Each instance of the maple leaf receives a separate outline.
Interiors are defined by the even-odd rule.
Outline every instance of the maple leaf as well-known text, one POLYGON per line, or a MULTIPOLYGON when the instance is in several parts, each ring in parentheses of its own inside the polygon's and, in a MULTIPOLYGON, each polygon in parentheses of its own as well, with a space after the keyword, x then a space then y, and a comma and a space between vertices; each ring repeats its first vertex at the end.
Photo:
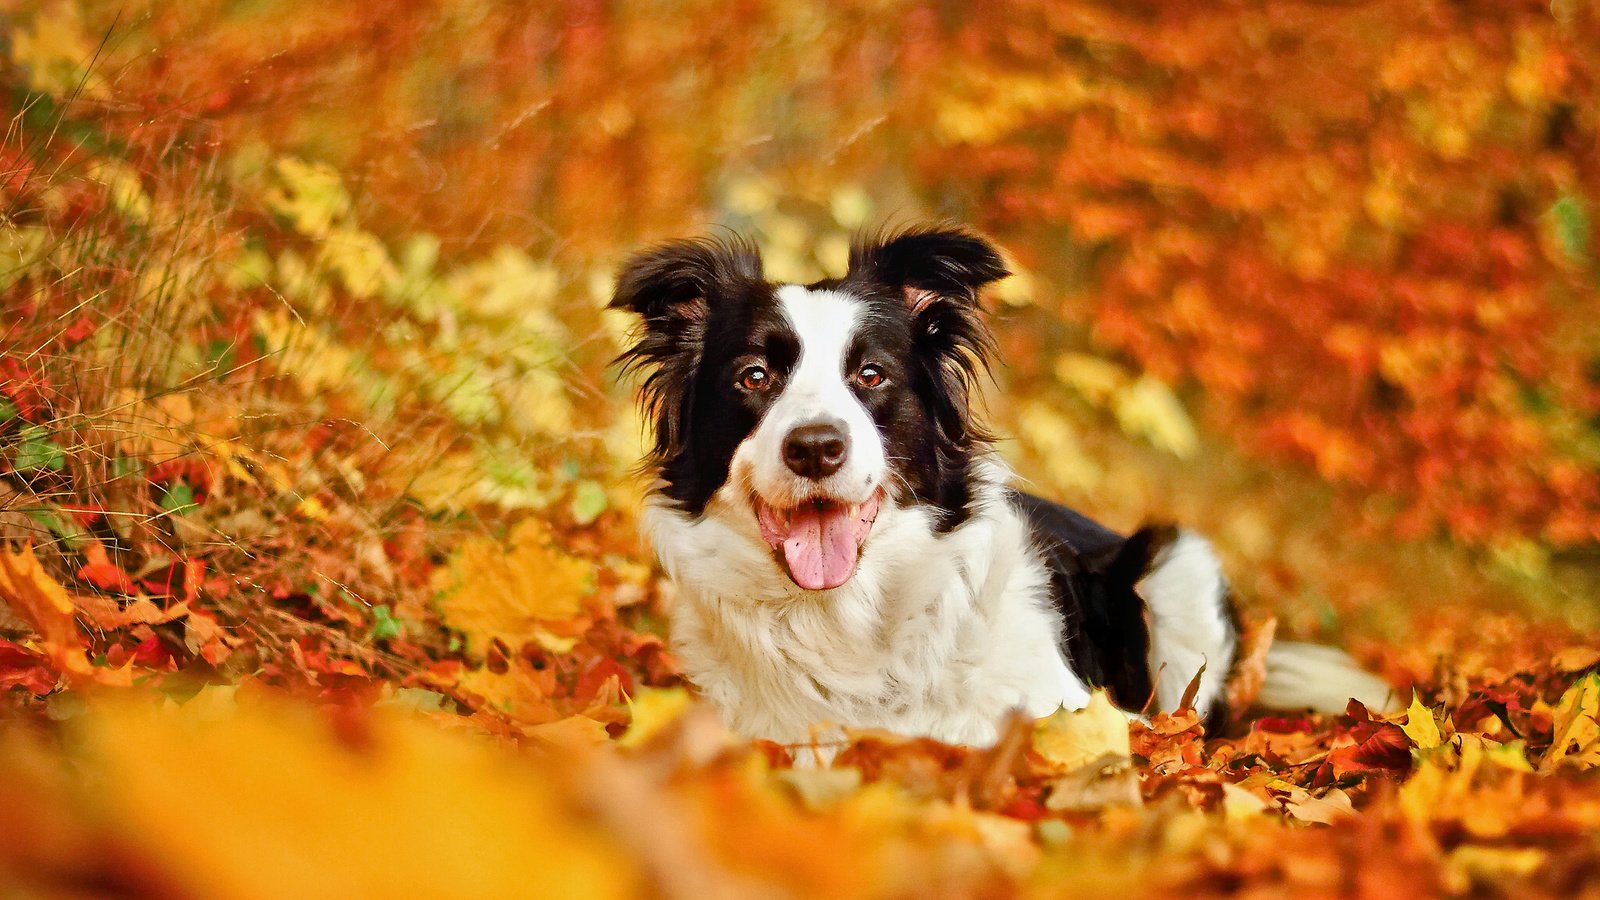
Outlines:
POLYGON ((557 548, 548 527, 537 519, 526 519, 511 532, 505 548, 497 541, 481 538, 468 539, 457 548, 447 567, 436 572, 432 583, 439 594, 439 607, 447 623, 465 636, 469 651, 480 655, 486 652, 491 641, 498 639, 517 649, 531 640, 557 653, 570 649, 576 641, 553 630, 552 624, 570 620, 581 614, 583 598, 594 591, 594 566, 557 548))
POLYGON ((684 714, 691 702, 688 692, 682 688, 641 688, 628 700, 631 713, 631 726, 619 741, 621 746, 636 747, 647 743, 651 738, 684 714))
POLYGON ((1047 767, 1064 772, 1099 762, 1107 758, 1124 759, 1131 755, 1128 716, 1113 705, 1105 691, 1097 690, 1092 693, 1088 704, 1081 710, 1061 710, 1035 722, 1033 752, 1047 767))
POLYGON ((1431 709, 1421 703, 1419 696, 1414 692, 1412 702, 1407 712, 1407 720, 1401 728, 1418 750, 1431 750, 1439 747, 1442 741, 1440 730, 1431 709))
POLYGON ((1393 724, 1370 722, 1353 729, 1354 744, 1337 748, 1329 752, 1328 759, 1339 778, 1351 774, 1378 773, 1397 774, 1407 772, 1412 766, 1411 750, 1412 742, 1400 727, 1393 724))
POLYGON ((1541 764, 1541 770, 1548 771, 1563 765, 1581 768, 1591 768, 1600 764, 1600 723, 1596 723, 1600 710, 1600 673, 1590 673, 1572 684, 1562 696, 1554 709, 1551 747, 1541 764))
POLYGON ((41 643, 56 669, 72 679, 93 679, 97 672, 86 659, 75 619, 77 610, 66 590, 44 571, 31 546, 25 546, 18 550, 0 549, 0 597, 40 635, 41 643))

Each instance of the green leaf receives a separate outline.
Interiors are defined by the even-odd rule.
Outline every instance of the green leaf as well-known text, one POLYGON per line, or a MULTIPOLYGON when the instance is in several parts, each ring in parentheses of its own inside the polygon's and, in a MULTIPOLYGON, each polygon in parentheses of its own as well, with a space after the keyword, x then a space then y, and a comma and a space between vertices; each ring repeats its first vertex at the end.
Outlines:
POLYGON ((1590 224, 1585 204, 1582 198, 1572 194, 1564 194, 1552 204, 1548 212, 1549 221, 1557 244, 1563 255, 1573 264, 1586 266, 1589 262, 1590 224))
POLYGON ((70 516, 65 516, 54 510, 45 508, 33 508, 23 511, 30 519, 60 540, 67 549, 76 550, 81 546, 85 533, 70 516))
POLYGON ((582 526, 591 525, 608 506, 608 500, 604 487, 597 482, 592 480, 582 480, 576 486, 571 505, 571 513, 575 523, 582 526))
POLYGON ((20 471, 48 469, 52 471, 63 471, 65 454, 63 448, 48 438, 48 432, 43 426, 31 425, 19 430, 19 442, 11 461, 13 468, 20 471))
POLYGON ((401 636, 404 632, 404 625, 403 621, 393 616, 387 604, 380 604, 372 608, 374 623, 372 628, 371 637, 376 640, 392 639, 401 636))
POLYGON ((160 502, 161 508, 167 512, 178 513, 198 505, 192 489, 186 482, 180 480, 167 488, 160 502))
POLYGON ((208 343, 204 351, 208 367, 220 372, 225 373, 232 369, 235 363, 234 348, 233 342, 218 340, 213 340, 208 343))
POLYGON ((0 425, 2 425, 19 415, 19 408, 8 398, 4 397, 0 397, 0 425))

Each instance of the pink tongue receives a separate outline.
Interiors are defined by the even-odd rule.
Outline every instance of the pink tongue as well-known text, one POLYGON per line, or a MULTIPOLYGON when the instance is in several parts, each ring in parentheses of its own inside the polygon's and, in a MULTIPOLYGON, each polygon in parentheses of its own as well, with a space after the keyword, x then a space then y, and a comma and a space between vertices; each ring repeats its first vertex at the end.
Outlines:
POLYGON ((827 505, 820 509, 814 504, 805 504, 794 512, 788 533, 782 541, 783 552, 791 575, 798 585, 808 590, 826 590, 840 586, 850 579, 856 566, 862 529, 865 523, 850 514, 851 510, 839 505, 827 505))

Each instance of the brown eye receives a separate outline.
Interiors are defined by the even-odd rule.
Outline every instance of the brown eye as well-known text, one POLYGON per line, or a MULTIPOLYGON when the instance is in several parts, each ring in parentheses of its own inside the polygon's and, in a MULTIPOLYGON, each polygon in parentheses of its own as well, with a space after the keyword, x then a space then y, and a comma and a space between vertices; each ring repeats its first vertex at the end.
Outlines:
POLYGON ((885 381, 881 369, 874 365, 869 364, 861 367, 855 377, 856 383, 865 388, 874 388, 879 386, 885 381))
POLYGON ((745 390, 755 392, 765 390, 770 385, 770 375, 764 367, 758 366, 749 366, 740 374, 739 383, 745 390))

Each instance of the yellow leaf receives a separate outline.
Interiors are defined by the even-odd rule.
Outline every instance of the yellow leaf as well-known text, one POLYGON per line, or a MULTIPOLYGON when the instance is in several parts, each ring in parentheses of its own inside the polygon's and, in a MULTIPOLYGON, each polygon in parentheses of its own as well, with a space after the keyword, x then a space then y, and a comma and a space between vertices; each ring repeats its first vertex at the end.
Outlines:
POLYGON ((1236 821, 1256 818, 1271 807, 1267 801, 1255 793, 1234 783, 1224 782, 1222 786, 1223 798, 1222 802, 1224 817, 1230 821, 1236 821))
POLYGON ((628 700, 633 720, 628 730, 617 742, 626 747, 637 747, 647 742, 651 737, 676 720, 688 709, 691 699, 687 691, 680 688, 641 688, 628 700))
POLYGON ((152 207, 151 200, 145 191, 139 173, 131 166, 120 161, 101 159, 88 170, 90 179, 101 184, 106 188, 112 207, 135 222, 144 223, 149 220, 152 207))
POLYGON ((1125 758, 1131 755, 1128 717, 1113 705, 1104 691, 1097 690, 1091 695, 1089 703, 1084 709, 1073 711, 1063 709, 1035 723, 1034 751, 1048 763, 1060 770, 1066 771, 1097 763, 1107 758, 1125 758))
POLYGON ((1443 869, 1444 887, 1452 894, 1467 894, 1476 883, 1493 889, 1504 890, 1508 877, 1526 877, 1538 871, 1548 860, 1548 852, 1535 848, 1489 847, 1468 844, 1454 848, 1445 859, 1443 869))
POLYGON ((115 412, 111 417, 115 427, 117 449, 126 457, 146 459, 155 464, 193 454, 195 444, 209 444, 213 438, 228 438, 234 429, 226 416, 210 418, 202 424, 191 393, 181 392, 164 394, 153 398, 146 398, 132 388, 117 391, 115 412))
POLYGON ((273 212, 287 219, 299 234, 319 239, 327 235, 335 223, 350 215, 351 199, 338 172, 324 163, 311 163, 292 157, 285 157, 276 161, 274 168, 278 183, 265 196, 266 203, 273 212))
POLYGON ((1443 752, 1424 755, 1410 778, 1399 789, 1400 808, 1411 821, 1433 827, 1442 822, 1458 822, 1469 833, 1477 837, 1493 839, 1503 837, 1512 826, 1516 812, 1523 804, 1522 779, 1499 769, 1508 767, 1502 751, 1493 750, 1480 741, 1459 740, 1459 754, 1443 752))
POLYGON ((1181 458, 1191 457, 1198 450, 1198 438, 1193 424, 1181 403, 1168 386, 1152 376, 1144 375, 1135 380, 1131 385, 1117 392, 1114 411, 1120 427, 1129 435, 1142 438, 1154 446, 1181 458))
POLYGON ((1484 760, 1500 767, 1519 772, 1532 773, 1534 769, 1526 757, 1526 746, 1524 740, 1518 740, 1502 743, 1473 734, 1457 734, 1454 739, 1460 744, 1463 757, 1480 754, 1484 760), (1467 748, 1470 743, 1474 748, 1467 748))
POLYGON ((844 228, 854 231, 865 226, 872 213, 872 202, 866 191, 859 186, 851 184, 837 189, 830 198, 830 210, 835 221, 844 228))
POLYGON ((548 745, 569 749, 579 749, 584 747, 601 745, 609 741, 609 735, 604 724, 596 720, 583 715, 572 715, 555 721, 531 727, 526 731, 529 736, 548 745))
POLYGON ((1590 673, 1573 684, 1561 697, 1552 713, 1552 744, 1540 767, 1546 772, 1562 764, 1585 768, 1591 768, 1600 764, 1600 727, 1595 718, 1600 709, 1600 673, 1590 673))
POLYGON ((1076 435, 1072 426, 1058 411, 1043 402, 1030 401, 1023 404, 1017 415, 1017 433, 1028 449, 1037 457, 1055 488, 1072 491, 1093 490, 1105 479, 1104 469, 1089 456, 1076 435))
POLYGON ((463 671, 457 679, 457 688, 482 698, 490 707, 506 714, 515 721, 524 725, 539 725, 548 724, 558 719, 560 714, 548 700, 545 689, 527 663, 517 660, 504 672, 492 672, 487 666, 463 671))
POLYGON ((1089 403, 1099 409, 1109 406, 1116 393, 1130 381, 1129 375, 1123 367, 1112 361, 1085 353, 1066 353, 1057 358, 1054 369, 1057 380, 1076 391, 1089 403))
POLYGON ((1421 703, 1419 696, 1414 691, 1413 700, 1407 712, 1407 721, 1401 728, 1419 750, 1430 750, 1439 747, 1442 741, 1440 732, 1431 710, 1421 703))
POLYGON ((632 861, 564 798, 558 780, 571 777, 566 761, 559 770, 501 750, 482 737, 439 728, 423 718, 377 709, 364 717, 361 742, 348 741, 317 711, 258 697, 246 702, 170 707, 147 695, 132 693, 98 698, 74 721, 83 771, 108 829, 180 895, 234 898, 494 897, 527 895, 533 885, 547 897, 604 898, 631 895, 637 886, 632 861))
MULTIPOLYGON (((106 91, 105 79, 101 73, 91 70, 90 66, 96 55, 96 43, 82 23, 78 3, 59 2, 50 4, 36 15, 32 22, 12 32, 11 58, 17 64, 27 70, 28 88, 62 98, 81 93, 87 97, 102 97, 106 91)), ((8 18, 17 14, 7 9, 8 18)))
POLYGON ((764 181, 755 177, 744 177, 734 182, 728 190, 725 201, 728 208, 743 215, 754 215, 766 212, 773 208, 775 201, 774 190, 764 181))
POLYGON ((315 496, 302 499, 295 507, 297 513, 308 520, 320 522, 328 519, 330 515, 328 508, 315 496))
POLYGON ((570 641, 556 636, 540 623, 570 620, 582 612, 582 599, 594 589, 593 565, 556 548, 546 524, 536 519, 526 519, 509 535, 508 548, 489 538, 469 538, 456 551, 447 567, 435 572, 434 587, 440 592, 439 607, 448 625, 464 634, 469 651, 481 655, 495 637, 516 649, 533 640, 553 649, 570 648, 570 641))
POLYGON ((330 228, 322 243, 321 263, 337 276, 351 295, 358 298, 367 298, 399 281, 399 271, 382 242, 374 235, 353 226, 338 226, 330 228))

